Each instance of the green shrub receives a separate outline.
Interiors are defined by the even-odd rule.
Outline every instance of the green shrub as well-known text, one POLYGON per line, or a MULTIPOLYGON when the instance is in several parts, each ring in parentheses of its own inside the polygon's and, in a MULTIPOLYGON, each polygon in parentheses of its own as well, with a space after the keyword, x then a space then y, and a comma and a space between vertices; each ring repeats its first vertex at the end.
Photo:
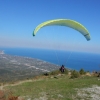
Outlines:
POLYGON ((69 73, 68 69, 65 69, 64 74, 67 74, 68 76, 68 71, 69 73))
POLYGON ((58 70, 57 70, 50 72, 49 76, 50 75, 57 75, 61 72, 58 70))
POLYGON ((79 72, 78 72, 74 70, 71 72, 71 78, 78 78, 80 76, 79 72))
POLYGON ((80 69, 80 72, 79 70, 80 75, 84 75, 86 72, 85 73, 84 69, 80 69))

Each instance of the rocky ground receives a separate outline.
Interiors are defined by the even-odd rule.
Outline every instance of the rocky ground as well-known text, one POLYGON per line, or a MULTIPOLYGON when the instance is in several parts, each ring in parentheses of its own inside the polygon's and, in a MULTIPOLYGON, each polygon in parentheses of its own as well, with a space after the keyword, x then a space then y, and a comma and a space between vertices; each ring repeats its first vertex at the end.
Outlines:
POLYGON ((77 98, 76 100, 100 100, 100 86, 95 85, 93 86, 88 88, 76 89, 77 91, 76 99, 77 98))

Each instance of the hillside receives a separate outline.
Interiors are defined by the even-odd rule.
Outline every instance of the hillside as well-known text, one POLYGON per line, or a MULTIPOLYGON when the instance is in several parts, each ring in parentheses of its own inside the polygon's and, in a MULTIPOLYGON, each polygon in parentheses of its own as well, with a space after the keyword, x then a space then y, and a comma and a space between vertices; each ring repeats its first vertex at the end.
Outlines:
POLYGON ((26 57, 17 56, 13 56, 5 54, 4 53, 3 51, 0 51, 0 82, 7 83, 5 82, 19 81, 17 80, 27 79, 35 76, 38 75, 48 72, 58 69, 60 68, 58 66, 44 61, 37 59, 30 58, 26 57))
POLYGON ((34 79, 28 80, 21 82, 13 84, 11 84, 3 86, 3 88, 6 92, 6 96, 7 95, 7 91, 11 94, 19 98, 18 100, 100 100, 100 79, 98 77, 90 76, 82 76, 78 78, 72 79, 71 79, 69 75, 63 74, 57 74, 59 75, 54 76, 56 75, 45 76, 43 75, 35 77, 34 79))

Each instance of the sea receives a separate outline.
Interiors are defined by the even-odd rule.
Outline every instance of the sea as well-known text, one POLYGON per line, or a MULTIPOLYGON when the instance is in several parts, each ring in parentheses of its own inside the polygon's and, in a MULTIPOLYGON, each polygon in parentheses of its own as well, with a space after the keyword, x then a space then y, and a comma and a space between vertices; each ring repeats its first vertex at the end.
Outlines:
POLYGON ((16 56, 20 56, 34 58, 38 59, 54 64, 59 66, 59 68, 62 64, 63 65, 67 68, 71 69, 75 70, 74 69, 79 71, 80 69, 84 69, 85 71, 89 71, 91 72, 96 71, 100 71, 100 54, 91 53, 81 52, 68 51, 58 50, 52 50, 44 49, 28 48, 0 48, 0 50, 3 50, 5 54, 7 54, 16 56))

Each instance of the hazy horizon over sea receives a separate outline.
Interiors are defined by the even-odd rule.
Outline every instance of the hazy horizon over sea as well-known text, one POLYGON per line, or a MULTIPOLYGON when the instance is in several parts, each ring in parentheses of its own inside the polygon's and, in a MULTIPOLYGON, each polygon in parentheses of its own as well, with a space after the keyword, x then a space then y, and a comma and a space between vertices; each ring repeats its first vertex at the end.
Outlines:
POLYGON ((65 67, 72 69, 79 70, 82 68, 86 71, 97 71, 99 70, 100 72, 100 56, 99 54, 95 54, 82 52, 78 52, 64 51, 54 50, 40 49, 24 48, 0 48, 0 50, 3 50, 5 54, 14 55, 18 56, 29 57, 39 59, 45 61, 61 66, 62 64, 66 66, 65 67))

